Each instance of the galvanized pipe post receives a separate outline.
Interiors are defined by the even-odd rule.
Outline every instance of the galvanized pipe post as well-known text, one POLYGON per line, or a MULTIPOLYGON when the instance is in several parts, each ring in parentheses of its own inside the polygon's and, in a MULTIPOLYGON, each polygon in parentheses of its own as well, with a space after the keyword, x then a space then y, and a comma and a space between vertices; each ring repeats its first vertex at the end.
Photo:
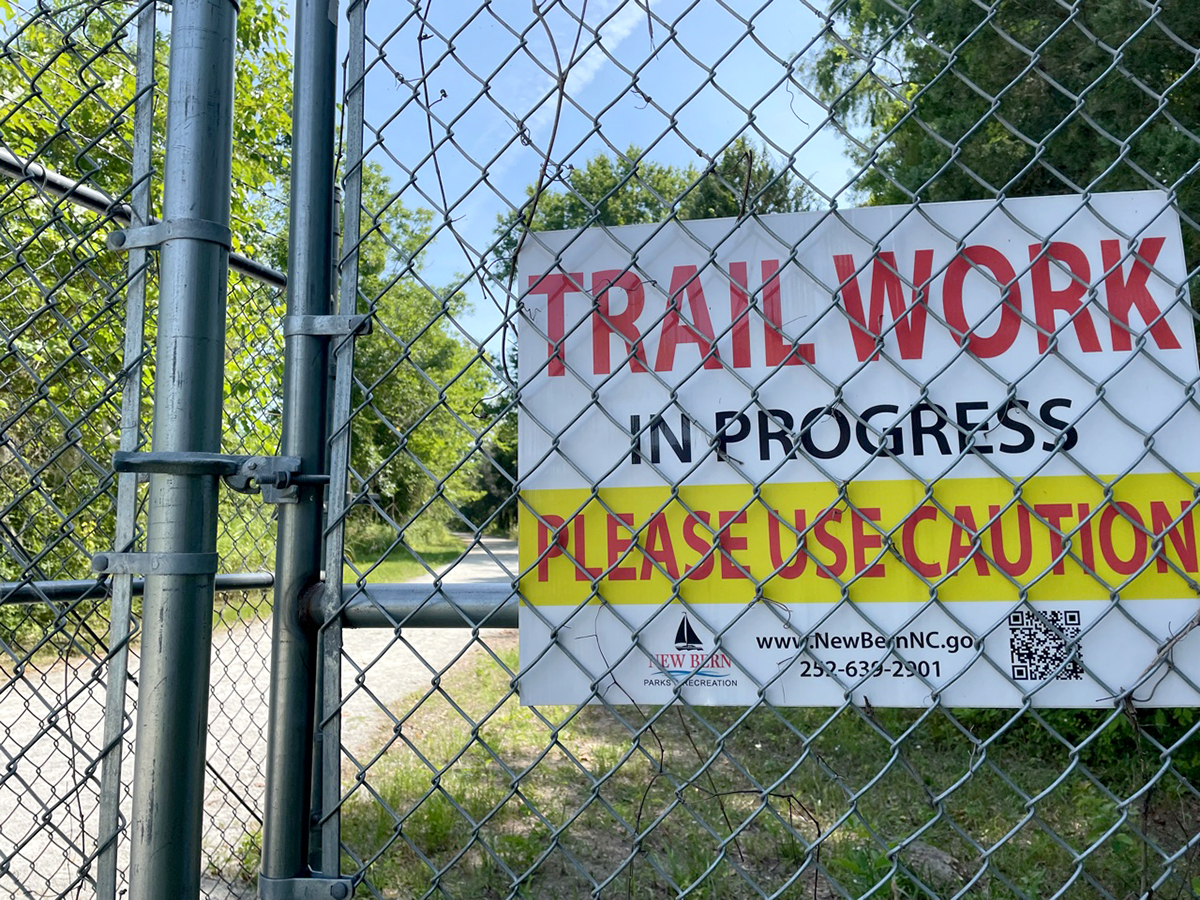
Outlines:
MULTIPOLYGON (((109 637, 109 657, 104 720, 104 755, 101 766, 101 787, 98 814, 96 900, 117 900, 118 842, 122 837, 121 806, 121 781, 127 725, 129 647, 132 631, 132 597, 145 592, 144 579, 139 584, 130 574, 112 577, 109 637)), ((137 16, 137 56, 129 223, 136 227, 151 224, 157 18, 155 2, 146 2, 137 16)), ((142 437, 142 360, 144 352, 146 299, 149 262, 147 249, 132 250, 127 261, 128 283, 126 294, 120 438, 120 450, 136 452, 142 437)), ((137 524, 138 487, 136 474, 119 474, 113 548, 122 553, 133 550, 137 524)))
MULTIPOLYGON (((220 448, 229 242, 234 56, 237 9, 232 0, 175 0, 172 16, 163 198, 164 222, 179 228, 161 247, 160 296, 156 341, 153 446, 156 451, 215 452, 220 448)), ((135 748, 130 881, 131 900, 198 897, 200 882, 201 836, 214 581, 214 574, 179 565, 176 574, 148 575, 144 602, 139 704, 135 748)), ((147 543, 150 552, 181 560, 216 553, 218 480, 212 475, 155 475, 150 480, 147 543)))
MULTIPOLYGON (((265 810, 260 895, 287 896, 283 882, 308 876, 317 659, 317 627, 305 615, 305 593, 320 587, 323 492, 320 485, 301 485, 297 503, 279 507, 265 810)), ((334 133, 337 74, 336 45, 336 3, 329 0, 297 0, 295 23, 295 61, 287 313, 293 318, 329 315, 332 286, 332 253, 330 233, 334 199, 334 133)), ((329 336, 290 332, 285 343, 282 453, 301 458, 303 473, 325 473, 329 336)))

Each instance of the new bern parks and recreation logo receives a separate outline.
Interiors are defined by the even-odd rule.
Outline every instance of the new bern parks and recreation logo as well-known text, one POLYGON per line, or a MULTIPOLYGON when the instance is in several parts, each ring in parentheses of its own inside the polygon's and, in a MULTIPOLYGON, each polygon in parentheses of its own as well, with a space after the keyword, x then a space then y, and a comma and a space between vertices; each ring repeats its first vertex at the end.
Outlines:
POLYGON ((654 673, 644 678, 644 686, 672 686, 679 682, 698 687, 737 687, 738 681, 733 675, 733 664, 728 655, 717 650, 711 650, 697 632, 687 614, 683 611, 675 631, 672 650, 669 645, 654 652, 654 660, 647 663, 654 673))

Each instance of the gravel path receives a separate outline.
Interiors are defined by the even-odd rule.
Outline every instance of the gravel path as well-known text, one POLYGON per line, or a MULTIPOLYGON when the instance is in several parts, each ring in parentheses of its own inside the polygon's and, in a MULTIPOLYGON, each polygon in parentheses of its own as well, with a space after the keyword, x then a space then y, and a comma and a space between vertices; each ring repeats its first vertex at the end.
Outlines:
MULTIPOLYGON (((103 674, 92 661, 81 657, 76 664, 27 662, 18 667, 6 652, 0 660, 0 787, 0 863, 0 897, 36 898, 55 897, 78 881, 81 835, 91 835, 85 846, 95 846, 99 770, 89 770, 102 743, 105 690, 103 674)), ((91 896, 86 888, 78 896, 91 896)))
MULTIPOLYGON (((91 887, 79 879, 80 848, 92 848, 96 841, 98 773, 89 768, 101 745, 105 674, 86 658, 60 661, 14 673, 9 658, 0 660, 0 821, 0 862, 11 856, 8 867, 0 866, 0 895, 40 900, 57 896, 92 897, 91 887), (42 819, 46 806, 53 810, 48 824, 42 819)), ((254 621, 214 633, 204 843, 215 861, 232 855, 256 823, 263 804, 270 649, 270 622, 254 621)), ((398 638, 391 630, 348 630, 344 631, 343 694, 346 698, 342 739, 349 752, 358 757, 391 722, 384 710, 417 690, 428 689, 433 675, 452 665, 472 636, 464 629, 412 629, 398 638), (361 668, 364 681, 356 687, 361 668)), ((517 542, 487 537, 442 577, 453 582, 508 582, 517 571, 517 542)), ((254 890, 226 885, 223 879, 206 876, 203 891, 213 900, 254 897, 254 890)), ((515 646, 516 630, 485 629, 479 633, 494 649, 515 646)), ((130 770, 127 757, 123 811, 128 817, 130 770)), ((119 845, 119 867, 128 866, 128 840, 119 845)), ((474 647, 463 658, 482 651, 474 647)))

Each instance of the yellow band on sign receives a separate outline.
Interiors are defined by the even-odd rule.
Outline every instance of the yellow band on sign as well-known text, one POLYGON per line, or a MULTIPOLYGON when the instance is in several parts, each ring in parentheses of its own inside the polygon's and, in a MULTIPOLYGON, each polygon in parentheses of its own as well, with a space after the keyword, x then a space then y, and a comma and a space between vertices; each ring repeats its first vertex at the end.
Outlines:
POLYGON ((533 605, 575 605, 603 598, 613 604, 658 604, 675 595, 692 603, 749 602, 757 593, 781 603, 836 602, 846 593, 857 602, 921 602, 931 597, 931 584, 943 602, 1014 600, 1023 589, 1030 600, 1107 599, 1116 590, 1124 600, 1191 596, 1187 582, 1198 573, 1194 484, 1200 475, 1127 474, 1108 488, 1087 476, 1046 476, 1025 481, 1016 497, 1013 486, 1001 479, 943 479, 928 490, 917 481, 851 482, 841 499, 834 484, 705 485, 668 487, 526 490, 519 528, 523 595, 533 605))

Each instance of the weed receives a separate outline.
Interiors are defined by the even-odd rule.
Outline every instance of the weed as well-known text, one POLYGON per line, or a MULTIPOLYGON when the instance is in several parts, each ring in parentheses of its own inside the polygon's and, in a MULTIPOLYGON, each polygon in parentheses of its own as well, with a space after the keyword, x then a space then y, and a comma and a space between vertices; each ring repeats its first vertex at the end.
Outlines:
POLYGON ((262 856, 262 834, 261 829, 245 832, 234 848, 228 851, 223 858, 210 857, 208 872, 236 884, 252 884, 257 878, 261 868, 262 856))
POLYGON ((1078 739, 1035 734, 1045 719, 1025 713, 981 717, 942 710, 867 710, 682 708, 650 720, 634 708, 521 707, 510 685, 517 663, 515 649, 475 654, 443 676, 438 694, 413 697, 393 710, 402 721, 401 740, 368 773, 343 808, 343 835, 351 860, 366 861, 365 878, 387 897, 424 896, 434 883, 442 894, 457 897, 528 896, 670 897, 686 890, 696 897, 833 896, 821 870, 850 897, 912 898, 955 894, 969 880, 993 898, 1132 896, 1157 879, 1186 894, 1200 867, 1186 855, 1168 864, 1161 853, 1145 853, 1149 836, 1173 852, 1188 840, 1186 823, 1195 819, 1195 803, 1180 782, 1162 777, 1149 806, 1123 802, 1113 786, 1144 782, 1140 752, 1084 760, 1078 739))

